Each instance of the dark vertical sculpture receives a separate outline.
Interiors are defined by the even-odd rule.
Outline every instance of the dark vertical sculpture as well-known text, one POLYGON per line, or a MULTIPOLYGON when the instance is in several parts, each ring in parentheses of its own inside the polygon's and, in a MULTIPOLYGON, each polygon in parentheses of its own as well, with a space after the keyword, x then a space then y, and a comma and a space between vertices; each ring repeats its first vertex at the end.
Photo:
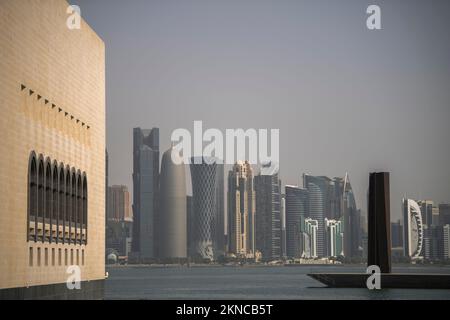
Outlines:
POLYGON ((390 224, 390 197, 389 176, 388 172, 370 173, 368 208, 368 265, 376 265, 380 267, 381 273, 391 273, 391 247, 390 224))

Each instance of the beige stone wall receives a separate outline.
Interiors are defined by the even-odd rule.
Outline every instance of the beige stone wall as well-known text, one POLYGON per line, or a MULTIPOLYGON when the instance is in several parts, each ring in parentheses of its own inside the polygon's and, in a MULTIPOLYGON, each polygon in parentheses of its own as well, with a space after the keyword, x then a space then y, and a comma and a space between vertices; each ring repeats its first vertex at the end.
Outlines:
POLYGON ((82 267, 82 280, 104 279, 105 147, 105 47, 103 42, 89 26, 82 20, 81 30, 69 30, 66 25, 68 3, 63 0, 0 0, 0 221, 0 288, 20 287, 65 282, 67 278, 66 267, 51 264, 52 248, 58 256, 58 249, 79 251, 79 256, 84 251, 85 263, 82 267), (86 172, 88 181, 88 245, 69 245, 27 242, 27 180, 29 155, 32 150, 38 153, 86 172), (34 247, 34 266, 29 266, 29 248, 34 247), (39 247, 41 251, 41 266, 36 266, 36 255, 39 247), (48 248, 49 264, 45 266, 44 256, 45 248, 48 248), (27 86, 23 91, 21 84, 27 86))

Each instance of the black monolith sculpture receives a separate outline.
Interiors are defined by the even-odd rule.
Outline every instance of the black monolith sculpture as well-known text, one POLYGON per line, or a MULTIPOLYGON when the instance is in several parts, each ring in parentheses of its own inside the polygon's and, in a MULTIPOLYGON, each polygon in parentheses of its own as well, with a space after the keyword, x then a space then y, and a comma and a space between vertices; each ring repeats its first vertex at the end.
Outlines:
POLYGON ((380 267, 381 273, 391 273, 391 246, 390 223, 390 197, 389 176, 389 172, 377 172, 375 173, 370 173, 368 205, 368 265, 376 265, 380 267))

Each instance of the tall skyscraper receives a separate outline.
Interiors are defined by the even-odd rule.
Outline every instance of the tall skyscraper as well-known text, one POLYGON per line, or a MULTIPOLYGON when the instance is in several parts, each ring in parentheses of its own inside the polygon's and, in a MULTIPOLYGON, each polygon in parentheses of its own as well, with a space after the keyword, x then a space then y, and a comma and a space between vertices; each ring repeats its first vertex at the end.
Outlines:
POLYGON ((66 26, 68 2, 61 0, 47 1, 0 1, 0 74, 0 111, 2 122, 0 126, 0 166, 1 170, 0 187, 0 297, 5 298, 101 298, 105 271, 104 260, 105 228, 105 45, 92 28, 81 18, 81 30, 71 30, 66 26), (80 290, 69 290, 65 284, 68 278, 67 269, 69 265, 79 265, 82 284, 80 290))
POLYGON ((157 256, 155 251, 156 247, 157 229, 155 227, 157 220, 159 193, 159 129, 155 128, 148 130, 137 128, 133 128, 133 135, 133 229, 132 250, 137 260, 143 262, 149 261, 157 256))
POLYGON ((203 259, 214 260, 223 252, 224 236, 223 193, 223 164, 218 163, 217 159, 203 158, 198 165, 193 157, 190 166, 192 186, 192 204, 193 212, 192 216, 193 222, 188 221, 188 225, 193 225, 192 236, 193 240, 192 247, 192 253, 194 257, 198 257, 203 259))
POLYGON ((343 255, 346 257, 350 257, 359 256, 361 243, 360 212, 357 208, 355 198, 349 178, 348 174, 346 174, 343 183, 342 196, 342 210, 341 215, 336 219, 340 219, 343 223, 343 236, 344 242, 343 255))
POLYGON ((132 221, 131 207, 130 202, 130 195, 126 186, 122 185, 115 185, 108 188, 107 216, 108 220, 122 221, 124 220, 128 221, 132 221))
POLYGON ((404 248, 405 256, 414 259, 418 259, 423 257, 424 233, 424 228, 421 211, 419 206, 415 200, 409 199, 403 199, 403 223, 404 227, 403 231, 404 233, 404 248))
POLYGON ((270 260, 281 259, 282 255, 281 212, 281 204, 280 181, 278 177, 278 173, 272 174, 268 171, 271 166, 270 162, 267 164, 263 164, 259 175, 254 177, 255 201, 255 236, 256 250, 261 252, 263 260, 270 260))
POLYGON ((216 170, 217 172, 216 195, 216 225, 215 232, 216 232, 214 244, 215 248, 215 256, 217 257, 225 254, 226 243, 225 236, 225 210, 224 203, 225 205, 224 175, 224 165, 219 163, 216 164, 217 168, 216 170))
POLYGON ((186 197, 185 166, 179 158, 177 162, 183 164, 175 164, 172 160, 172 148, 163 153, 162 157, 160 181, 160 213, 158 223, 159 236, 158 239, 158 258, 187 258, 187 221, 186 208, 187 210, 186 197))
POLYGON ((330 185, 331 179, 324 176, 314 176, 303 174, 303 180, 304 188, 308 190, 309 196, 309 217, 318 221, 317 244, 317 252, 319 257, 327 257, 327 251, 325 235, 325 218, 330 215, 326 213, 331 212, 330 191, 330 185))
POLYGON ((230 252, 239 255, 249 256, 254 255, 255 251, 255 199, 253 183, 253 172, 251 166, 248 161, 238 161, 229 172, 228 179, 228 220, 229 218, 228 228, 229 248, 230 252))
POLYGON ((308 218, 309 206, 309 194, 307 190, 296 186, 290 186, 285 186, 286 222, 286 251, 287 257, 294 258, 298 258, 302 257, 303 249, 302 240, 303 242, 302 227, 303 221, 308 218))

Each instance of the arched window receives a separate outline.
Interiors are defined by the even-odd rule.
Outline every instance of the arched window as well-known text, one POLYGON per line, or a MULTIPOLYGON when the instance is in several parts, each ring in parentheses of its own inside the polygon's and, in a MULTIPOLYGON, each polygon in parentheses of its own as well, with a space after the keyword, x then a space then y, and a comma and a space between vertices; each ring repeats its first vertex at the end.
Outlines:
POLYGON ((45 181, 45 198, 44 219, 44 224, 43 228, 45 241, 50 240, 50 233, 48 237, 47 235, 46 230, 46 225, 51 224, 50 217, 51 219, 53 206, 52 199, 52 171, 49 158, 46 160, 45 181))
MULTIPOLYGON (((64 231, 65 223, 65 180, 64 167, 62 163, 60 164, 59 175, 59 213, 58 211, 59 219, 59 225, 62 226, 62 239, 60 239, 64 244, 65 240, 65 235, 64 231)), ((58 240, 59 238, 59 229, 58 231, 58 240)))
POLYGON ((81 245, 82 235, 81 237, 82 232, 82 228, 81 223, 83 213, 82 200, 82 185, 81 174, 79 170, 77 173, 77 221, 77 227, 81 229, 80 236, 77 240, 81 245))
POLYGON ((85 230, 85 235, 83 239, 85 244, 87 244, 87 235, 88 215, 88 192, 87 179, 85 173, 83 173, 83 220, 83 227, 85 230))
POLYGON ((38 218, 43 218, 44 212, 44 166, 43 159, 41 158, 39 159, 38 170, 38 218))
POLYGON ((75 228, 74 232, 75 236, 75 238, 71 239, 71 243, 76 243, 76 225, 77 217, 76 219, 77 213, 76 193, 77 192, 76 185, 77 180, 76 179, 75 170, 76 169, 72 168, 72 172, 71 183, 72 186, 71 191, 71 214, 72 212, 71 218, 71 222, 72 228, 75 228))
POLYGON ((39 223, 44 223, 43 218, 44 220, 45 200, 45 176, 44 161, 42 157, 43 156, 40 156, 38 162, 38 218, 36 219, 37 240, 39 240, 43 241, 44 239, 42 231, 42 226, 39 232, 39 223))
POLYGON ((58 169, 57 164, 55 161, 53 164, 53 170, 52 197, 52 214, 51 219, 52 223, 50 239, 51 241, 53 240, 58 241, 58 228, 59 224, 58 213, 59 208, 58 203, 59 198, 58 191, 58 185, 59 181, 58 176, 58 169), (56 237, 54 240, 53 234, 53 230, 56 230, 56 237))
POLYGON ((28 199, 29 203, 28 204, 28 228, 29 232, 28 239, 36 241, 36 232, 30 233, 30 229, 35 231, 37 229, 35 227, 37 215, 37 179, 38 181, 37 172, 36 156, 32 152, 29 168, 29 174, 28 178, 29 184, 28 193, 29 191, 28 199), (33 229, 31 228, 33 224, 33 229))
POLYGON ((71 238, 71 214, 72 216, 71 207, 71 185, 70 178, 71 176, 69 167, 67 167, 66 172, 66 177, 65 198, 66 211, 65 209, 66 214, 65 219, 65 225, 69 227, 69 237, 70 238, 66 239, 70 244, 71 238))
POLYGON ((30 153, 28 168, 27 209, 27 241, 35 241, 80 244, 87 244, 87 210, 88 206, 87 191, 87 180, 85 172, 70 167, 49 158, 44 159, 43 155, 36 156, 34 151, 30 153))

